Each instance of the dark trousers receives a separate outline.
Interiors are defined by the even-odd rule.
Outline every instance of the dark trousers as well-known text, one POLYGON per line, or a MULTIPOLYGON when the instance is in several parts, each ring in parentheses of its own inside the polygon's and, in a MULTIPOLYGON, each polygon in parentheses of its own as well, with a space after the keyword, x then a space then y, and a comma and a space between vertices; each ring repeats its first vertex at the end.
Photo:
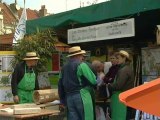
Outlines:
POLYGON ((68 120, 84 120, 84 111, 83 104, 80 93, 69 93, 71 94, 67 94, 67 100, 68 114, 67 116, 68 120))

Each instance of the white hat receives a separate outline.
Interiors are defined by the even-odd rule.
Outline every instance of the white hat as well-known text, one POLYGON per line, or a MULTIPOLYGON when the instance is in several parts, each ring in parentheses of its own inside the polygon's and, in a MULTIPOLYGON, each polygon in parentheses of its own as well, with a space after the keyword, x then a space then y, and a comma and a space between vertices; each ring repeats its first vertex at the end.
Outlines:
POLYGON ((123 50, 120 50, 119 53, 120 55, 124 56, 129 60, 130 60, 129 53, 123 50))
POLYGON ((36 52, 28 52, 27 51, 26 56, 23 60, 36 60, 41 59, 37 56, 36 52))
POLYGON ((75 46, 70 48, 69 49, 69 55, 66 57, 69 57, 81 54, 85 54, 87 52, 85 50, 81 50, 80 46, 75 46))

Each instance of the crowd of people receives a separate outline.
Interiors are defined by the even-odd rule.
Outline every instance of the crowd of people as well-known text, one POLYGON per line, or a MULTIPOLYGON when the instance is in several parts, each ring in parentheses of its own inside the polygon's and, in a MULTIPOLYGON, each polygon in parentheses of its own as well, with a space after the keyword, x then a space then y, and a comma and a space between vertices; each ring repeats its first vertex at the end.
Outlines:
MULTIPOLYGON (((67 108, 67 120, 96 120, 96 92, 94 91, 99 91, 104 96, 111 100, 110 104, 111 112, 111 116, 110 116, 112 120, 131 120, 131 115, 132 109, 126 106, 119 101, 119 94, 125 91, 134 87, 134 78, 132 69, 130 65, 131 60, 127 51, 121 50, 117 52, 113 52, 109 55, 112 65, 107 73, 104 73, 104 63, 98 60, 95 60, 90 63, 85 60, 86 51, 81 49, 79 46, 74 46, 69 49, 69 53, 67 57, 69 58, 67 63, 63 66, 60 73, 60 77, 58 83, 58 92, 60 100, 61 105, 59 106, 62 108, 67 108)), ((19 104, 24 103, 32 103, 33 101, 32 94, 33 96, 33 91, 39 89, 38 85, 37 76, 35 73, 34 69, 36 66, 39 58, 35 52, 28 52, 22 62, 17 64, 12 75, 11 85, 12 87, 12 91, 14 102, 19 104)))
POLYGON ((59 80, 58 86, 60 101, 62 105, 61 107, 67 107, 67 116, 68 120, 96 120, 95 103, 96 100, 95 95, 95 91, 100 90, 102 89, 100 88, 105 88, 102 92, 107 95, 108 99, 110 99, 111 117, 112 120, 130 120, 132 115, 131 116, 132 108, 126 106, 119 101, 119 94, 125 91, 134 87, 134 77, 132 69, 130 65, 131 60, 129 55, 127 51, 121 50, 117 52, 114 52, 110 54, 110 58, 112 65, 109 69, 109 70, 105 75, 104 70, 104 63, 100 61, 96 60, 92 61, 92 63, 87 63, 84 58, 85 52, 85 51, 80 49, 79 45, 74 47, 69 48, 69 55, 66 57, 69 57, 69 61, 63 67, 61 72, 61 76, 59 80), (110 92, 108 96, 105 92, 110 92))

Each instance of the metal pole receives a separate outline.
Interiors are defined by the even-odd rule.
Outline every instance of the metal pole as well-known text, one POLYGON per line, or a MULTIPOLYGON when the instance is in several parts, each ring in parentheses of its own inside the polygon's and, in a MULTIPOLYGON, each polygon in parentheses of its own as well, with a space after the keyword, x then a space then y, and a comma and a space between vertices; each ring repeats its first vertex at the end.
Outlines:
POLYGON ((25 0, 24 1, 24 9, 25 7, 25 0))
POLYGON ((66 12, 67 10, 67 0, 66 1, 66 12))

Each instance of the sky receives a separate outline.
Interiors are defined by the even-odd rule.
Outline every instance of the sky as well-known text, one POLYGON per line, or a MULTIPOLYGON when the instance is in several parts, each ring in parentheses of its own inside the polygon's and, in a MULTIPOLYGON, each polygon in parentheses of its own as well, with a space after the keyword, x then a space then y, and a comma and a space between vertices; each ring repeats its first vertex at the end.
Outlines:
MULTIPOLYGON (((25 4, 26 8, 29 8, 33 10, 40 10, 41 6, 41 5, 45 5, 46 8, 48 13, 54 13, 54 14, 67 11, 70 10, 82 7, 85 7, 92 4, 93 3, 97 3, 95 4, 99 3, 104 2, 109 0, 25 0, 25 4)), ((24 0, 17 0, 17 2, 18 6, 23 7, 24 7, 24 0)), ((2 2, 4 2, 8 4, 14 3, 16 1, 14 0, 2 0, 2 2)))

